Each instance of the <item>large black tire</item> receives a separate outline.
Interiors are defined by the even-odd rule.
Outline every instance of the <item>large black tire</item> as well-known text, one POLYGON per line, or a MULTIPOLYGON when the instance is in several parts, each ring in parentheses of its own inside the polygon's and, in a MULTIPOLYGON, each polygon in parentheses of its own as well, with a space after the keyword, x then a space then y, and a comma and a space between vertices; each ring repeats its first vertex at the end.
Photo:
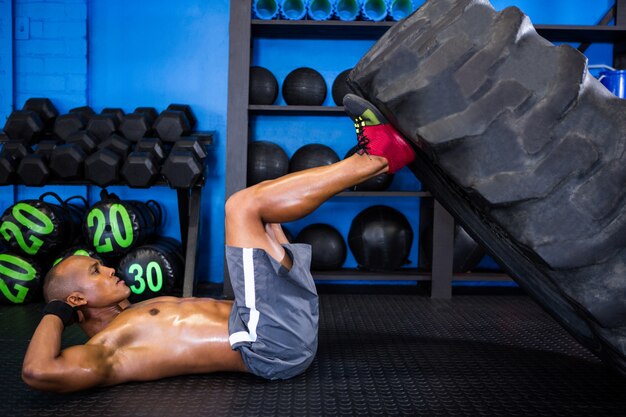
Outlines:
POLYGON ((567 45, 555 46, 537 34, 527 16, 514 6, 497 13, 487 2, 473 0, 429 0, 412 15, 392 27, 359 62, 347 80, 357 93, 373 102, 398 129, 416 145, 417 158, 411 169, 466 230, 491 253, 522 287, 580 342, 626 376, 626 135, 626 103, 610 94, 587 70, 586 57, 567 45))

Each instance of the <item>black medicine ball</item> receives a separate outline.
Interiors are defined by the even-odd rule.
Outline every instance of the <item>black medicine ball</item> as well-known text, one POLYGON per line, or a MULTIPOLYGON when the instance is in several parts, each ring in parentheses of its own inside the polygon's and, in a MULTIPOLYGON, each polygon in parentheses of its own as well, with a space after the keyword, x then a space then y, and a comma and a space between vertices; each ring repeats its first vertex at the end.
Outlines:
POLYGON ((286 103, 289 105, 312 105, 317 106, 322 105, 326 97, 327 91, 327 86, 321 74, 312 68, 302 67, 294 70, 288 74, 283 83, 282 93, 286 103))
POLYGON ((327 146, 322 144, 307 144, 297 150, 292 157, 289 166, 289 172, 295 172, 307 169, 321 166, 330 165, 339 161, 339 157, 334 150, 327 146))
POLYGON ((344 96, 352 92, 348 85, 346 81, 349 74, 352 69, 347 69, 340 73, 335 79, 332 86, 332 94, 333 100, 337 106, 342 106, 344 96))
POLYGON ((341 268, 345 261, 347 254, 347 249, 345 241, 337 229, 327 224, 318 223, 307 226, 300 232, 296 238, 296 242, 309 244, 312 248, 311 270, 336 270, 341 268))
POLYGON ((407 219, 402 213, 395 209, 387 206, 377 205, 368 208, 359 213, 353 220, 349 231, 348 242, 350 248, 359 265, 367 270, 378 271, 388 271, 397 269, 407 263, 413 239, 413 231, 407 219))
POLYGON ((273 105, 278 95, 278 82, 272 73, 264 67, 257 66, 253 66, 250 68, 249 79, 249 103, 256 105, 273 105))
POLYGON ((267 141, 255 141, 248 144, 247 175, 247 185, 251 186, 266 180, 275 179, 288 173, 289 167, 289 158, 283 149, 277 144, 267 141))

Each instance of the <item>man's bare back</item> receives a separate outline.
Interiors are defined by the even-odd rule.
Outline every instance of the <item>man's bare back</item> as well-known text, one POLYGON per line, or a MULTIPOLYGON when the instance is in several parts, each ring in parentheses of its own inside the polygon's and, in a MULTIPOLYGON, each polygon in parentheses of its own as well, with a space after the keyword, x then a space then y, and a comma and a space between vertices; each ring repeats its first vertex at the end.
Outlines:
POLYGON ((109 361, 113 368, 111 384, 129 381, 150 380, 171 376, 192 373, 203 373, 219 371, 246 371, 239 352, 232 350, 228 340, 228 319, 232 306, 232 302, 200 298, 159 297, 133 305, 124 310, 106 327, 91 338, 86 345, 91 346, 101 346, 110 352, 109 361))

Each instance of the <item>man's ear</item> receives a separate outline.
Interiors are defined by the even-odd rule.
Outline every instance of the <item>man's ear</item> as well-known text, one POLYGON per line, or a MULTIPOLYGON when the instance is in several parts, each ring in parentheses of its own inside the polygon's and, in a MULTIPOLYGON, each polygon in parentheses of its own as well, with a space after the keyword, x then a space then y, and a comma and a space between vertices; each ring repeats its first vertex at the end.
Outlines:
POLYGON ((85 296, 81 292, 75 291, 71 293, 68 296, 65 301, 71 306, 74 307, 79 307, 87 304, 87 301, 85 296))

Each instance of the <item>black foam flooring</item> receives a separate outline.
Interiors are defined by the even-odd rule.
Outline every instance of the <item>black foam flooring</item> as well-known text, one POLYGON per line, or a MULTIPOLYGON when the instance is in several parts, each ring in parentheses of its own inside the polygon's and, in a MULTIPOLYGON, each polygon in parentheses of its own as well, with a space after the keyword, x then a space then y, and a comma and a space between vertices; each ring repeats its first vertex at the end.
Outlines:
MULTIPOLYGON (((41 305, 0 307, 0 403, 3 416, 34 416, 86 415, 95 416, 239 416, 364 415, 487 416, 626 416, 626 380, 612 373, 594 356, 576 342, 532 301, 524 296, 456 296, 450 301, 433 300, 417 294, 321 294, 320 346, 316 360, 306 373, 289 381, 269 382, 250 375, 230 373, 182 376, 153 382, 133 383, 68 395, 32 391, 20 380, 20 367, 28 340, 38 320, 41 305)), ((68 345, 85 340, 78 329, 67 329, 64 337, 68 345)))

